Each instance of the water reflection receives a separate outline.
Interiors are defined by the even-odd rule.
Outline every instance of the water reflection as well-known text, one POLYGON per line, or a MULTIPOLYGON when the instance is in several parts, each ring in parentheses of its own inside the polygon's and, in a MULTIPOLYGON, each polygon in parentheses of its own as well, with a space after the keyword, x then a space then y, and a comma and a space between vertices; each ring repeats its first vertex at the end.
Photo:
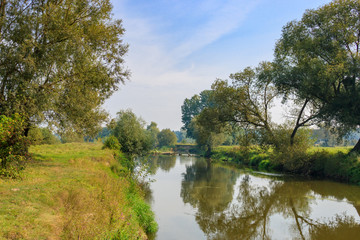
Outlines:
POLYGON ((319 203, 316 199, 323 199, 327 201, 346 200, 355 202, 360 200, 360 192, 358 187, 328 182, 314 181, 287 181, 266 177, 253 176, 228 168, 214 165, 203 159, 185 167, 186 171, 183 176, 180 195, 184 202, 197 209, 196 216, 196 221, 201 229, 206 235, 208 239, 275 239, 291 237, 293 239, 357 239, 353 236, 358 237, 360 232, 359 225, 352 216, 342 215, 336 215, 327 218, 313 213, 313 209, 319 203), (273 228, 278 225, 278 229, 273 228))
POLYGON ((176 156, 155 155, 154 155, 151 155, 140 159, 141 162, 148 165, 149 171, 154 176, 159 168, 164 171, 168 172, 173 168, 175 167, 176 163, 176 156))
POLYGON ((149 197, 160 225, 157 239, 284 239, 359 239, 360 229, 360 187, 327 181, 303 180, 281 176, 266 176, 260 173, 256 173, 213 164, 204 159, 190 157, 168 156, 152 156, 142 160, 147 163, 149 170, 156 181, 151 185, 152 193, 149 197))
POLYGON ((208 161, 202 159, 189 166, 186 166, 186 173, 183 174, 184 180, 182 181, 181 196, 184 202, 191 204, 194 208, 198 208, 200 211, 209 215, 224 211, 232 200, 234 190, 233 190, 238 174, 235 172, 228 169, 215 167, 208 161))

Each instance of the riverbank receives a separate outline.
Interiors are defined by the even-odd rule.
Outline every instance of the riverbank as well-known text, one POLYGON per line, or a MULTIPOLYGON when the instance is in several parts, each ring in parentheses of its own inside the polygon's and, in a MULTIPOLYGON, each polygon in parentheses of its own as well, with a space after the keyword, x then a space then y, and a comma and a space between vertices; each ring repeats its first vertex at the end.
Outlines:
POLYGON ((263 171, 278 172, 310 176, 314 177, 334 180, 354 184, 360 185, 360 157, 354 154, 348 154, 350 148, 311 148, 306 153, 300 154, 292 152, 288 154, 275 154, 274 152, 256 147, 248 148, 243 148, 236 146, 222 146, 214 149, 211 156, 211 159, 216 162, 224 162, 232 164, 249 166, 263 171))
POLYGON ((126 169, 114 157, 113 150, 102 150, 102 144, 83 143, 32 146, 29 151, 33 154, 33 160, 22 173, 22 179, 11 180, 7 179, 0 179, 0 239, 147 239, 147 233, 155 232, 157 228, 150 206, 145 203, 140 189, 133 180, 126 175, 126 169))

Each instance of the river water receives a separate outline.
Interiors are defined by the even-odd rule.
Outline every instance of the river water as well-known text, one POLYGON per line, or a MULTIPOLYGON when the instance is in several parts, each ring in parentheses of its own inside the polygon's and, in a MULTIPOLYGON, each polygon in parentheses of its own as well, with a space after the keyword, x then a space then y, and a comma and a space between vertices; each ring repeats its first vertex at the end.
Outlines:
POLYGON ((150 156, 145 159, 152 174, 150 178, 154 180, 150 185, 150 191, 148 199, 156 216, 159 228, 155 239, 162 240, 183 239, 187 240, 214 239, 277 239, 360 239, 360 187, 330 181, 301 179, 289 176, 263 173, 214 164, 203 158, 178 156, 150 156))

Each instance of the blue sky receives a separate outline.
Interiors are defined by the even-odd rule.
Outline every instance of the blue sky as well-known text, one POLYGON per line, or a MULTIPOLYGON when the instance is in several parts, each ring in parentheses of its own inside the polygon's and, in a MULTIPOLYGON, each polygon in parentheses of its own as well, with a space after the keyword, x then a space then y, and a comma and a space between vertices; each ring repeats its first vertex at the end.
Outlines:
MULTIPOLYGON (((112 0, 114 17, 122 19, 126 32, 123 40, 131 46, 125 59, 127 68, 132 72, 131 80, 124 85, 120 86, 120 90, 107 100, 104 106, 113 118, 120 109, 132 109, 135 114, 142 117, 148 124, 152 121, 157 122, 160 129, 169 128, 173 130, 178 130, 182 127, 181 118, 181 106, 185 98, 189 98, 205 89, 209 89, 216 78, 226 79, 230 74, 240 71, 247 66, 255 66, 262 61, 271 61, 276 40, 280 38, 282 27, 291 20, 299 20, 306 9, 313 9, 330 2, 323 0, 247 0, 199 0, 195 1, 185 0, 112 0)), ((280 121, 282 114, 275 106, 273 113, 274 120, 280 121)))

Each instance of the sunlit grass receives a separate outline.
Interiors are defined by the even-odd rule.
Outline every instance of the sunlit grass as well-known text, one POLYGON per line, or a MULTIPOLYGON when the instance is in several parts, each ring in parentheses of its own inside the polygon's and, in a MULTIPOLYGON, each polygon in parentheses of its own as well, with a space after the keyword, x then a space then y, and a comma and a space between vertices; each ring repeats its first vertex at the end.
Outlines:
MULTIPOLYGON (((339 153, 337 152, 348 153, 352 148, 352 146, 347 146, 345 147, 310 147, 308 150, 309 153, 311 153, 319 151, 325 151, 329 153, 339 153)), ((232 145, 234 146, 219 146, 214 149, 216 151, 234 151, 242 149, 239 147, 241 146, 236 146, 232 145)), ((251 149, 254 150, 260 150, 260 147, 256 146, 252 146, 251 149)), ((271 149, 267 150, 270 152, 273 150, 271 149)))
POLYGON ((27 167, 23 174, 22 179, 13 180, 5 179, 0 179, 0 239, 87 239, 104 238, 113 239, 114 233, 120 229, 124 238, 133 239, 145 239, 146 237, 134 215, 126 196, 129 183, 127 179, 116 176, 111 172, 109 167, 116 163, 111 150, 102 150, 102 144, 80 143, 33 146, 30 150, 34 159, 27 167))
POLYGON ((311 153, 318 151, 325 151, 329 153, 334 154, 340 152, 347 154, 353 147, 349 146, 351 147, 346 146, 348 147, 312 147, 308 149, 308 152, 311 153))

